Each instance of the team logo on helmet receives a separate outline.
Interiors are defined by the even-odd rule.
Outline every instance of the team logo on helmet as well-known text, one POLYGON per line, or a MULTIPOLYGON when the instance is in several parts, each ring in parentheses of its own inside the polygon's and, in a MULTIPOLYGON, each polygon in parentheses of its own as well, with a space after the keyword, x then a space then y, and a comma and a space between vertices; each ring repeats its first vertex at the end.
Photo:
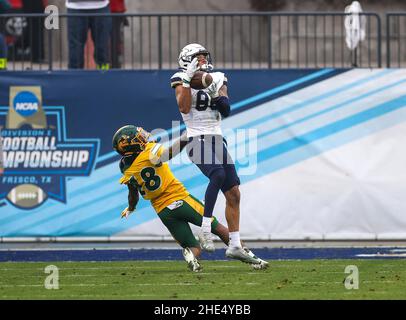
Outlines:
POLYGON ((145 130, 141 127, 137 127, 133 125, 126 125, 117 130, 118 131, 114 134, 112 143, 113 145, 113 149, 121 155, 138 154, 144 150, 145 146, 148 142, 151 134, 145 130))
POLYGON ((209 71, 213 70, 213 67, 210 53, 206 48, 201 45, 196 43, 191 43, 193 44, 189 44, 182 49, 179 55, 178 62, 181 69, 186 70, 188 66, 195 57, 200 54, 204 54, 206 57, 207 63, 205 66, 201 67, 202 70, 209 71))

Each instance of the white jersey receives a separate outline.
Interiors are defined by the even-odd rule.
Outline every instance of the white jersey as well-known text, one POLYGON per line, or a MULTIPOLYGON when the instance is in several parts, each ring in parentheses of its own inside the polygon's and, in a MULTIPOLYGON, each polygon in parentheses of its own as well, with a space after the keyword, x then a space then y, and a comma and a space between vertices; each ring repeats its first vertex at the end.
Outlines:
MULTIPOLYGON (((213 77, 213 81, 211 85, 205 89, 197 90, 191 88, 192 102, 191 109, 188 114, 181 113, 187 130, 187 138, 207 134, 216 135, 222 135, 221 124, 221 115, 217 110, 213 110, 209 107, 212 103, 212 99, 219 96, 219 91, 223 84, 227 84, 227 79, 223 72, 214 72, 209 74, 213 77)), ((171 87, 174 88, 178 85, 182 85, 182 78, 186 75, 183 71, 179 71, 171 77, 171 87)))

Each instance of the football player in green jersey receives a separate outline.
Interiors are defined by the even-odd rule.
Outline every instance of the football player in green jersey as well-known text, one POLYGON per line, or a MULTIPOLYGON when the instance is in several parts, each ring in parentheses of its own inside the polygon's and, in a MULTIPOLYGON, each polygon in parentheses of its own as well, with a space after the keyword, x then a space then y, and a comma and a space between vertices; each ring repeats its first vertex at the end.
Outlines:
MULTIPOLYGON (((175 178, 166 162, 182 150, 186 144, 184 136, 177 140, 168 148, 164 148, 161 144, 149 140, 150 134, 140 127, 128 125, 118 129, 113 138, 113 148, 121 155, 120 166, 123 176, 120 180, 120 183, 127 185, 129 191, 128 202, 128 207, 123 210, 121 217, 128 217, 135 209, 139 199, 139 194, 151 202, 160 219, 174 238, 183 249, 183 255, 190 270, 197 272, 203 269, 198 259, 201 254, 201 244, 204 240, 199 236, 199 242, 195 238, 189 225, 191 223, 197 226, 201 226, 204 210, 203 204, 191 195, 179 180, 175 178)), ((214 217, 212 217, 211 230, 216 235, 228 246, 229 242, 229 230, 214 217)), ((251 264, 254 269, 267 269, 269 263, 257 257, 246 247, 242 246, 249 258, 238 258, 243 262, 251 264)))

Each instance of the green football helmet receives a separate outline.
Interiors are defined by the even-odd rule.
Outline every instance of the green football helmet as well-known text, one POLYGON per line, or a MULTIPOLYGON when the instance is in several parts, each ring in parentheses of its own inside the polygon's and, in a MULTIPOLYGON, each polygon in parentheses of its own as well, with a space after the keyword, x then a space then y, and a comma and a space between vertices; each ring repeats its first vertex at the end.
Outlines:
POLYGON ((126 125, 117 130, 113 137, 112 143, 113 149, 121 155, 140 154, 145 148, 145 146, 148 142, 151 134, 144 130, 143 128, 132 125, 126 125))

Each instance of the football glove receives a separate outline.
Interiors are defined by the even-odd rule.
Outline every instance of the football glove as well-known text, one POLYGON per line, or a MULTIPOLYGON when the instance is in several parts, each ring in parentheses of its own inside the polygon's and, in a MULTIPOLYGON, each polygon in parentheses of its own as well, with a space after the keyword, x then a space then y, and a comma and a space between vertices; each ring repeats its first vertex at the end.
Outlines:
POLYGON ((127 206, 121 213, 121 218, 128 218, 129 215, 135 211, 135 209, 133 210, 129 210, 129 209, 127 206))
POLYGON ((207 92, 212 99, 215 99, 219 97, 219 93, 216 86, 212 86, 212 85, 207 88, 207 92))
POLYGON ((199 66, 197 57, 195 57, 188 66, 185 72, 186 74, 183 79, 184 83, 189 84, 195 73, 197 71, 200 69, 200 66, 199 66))

